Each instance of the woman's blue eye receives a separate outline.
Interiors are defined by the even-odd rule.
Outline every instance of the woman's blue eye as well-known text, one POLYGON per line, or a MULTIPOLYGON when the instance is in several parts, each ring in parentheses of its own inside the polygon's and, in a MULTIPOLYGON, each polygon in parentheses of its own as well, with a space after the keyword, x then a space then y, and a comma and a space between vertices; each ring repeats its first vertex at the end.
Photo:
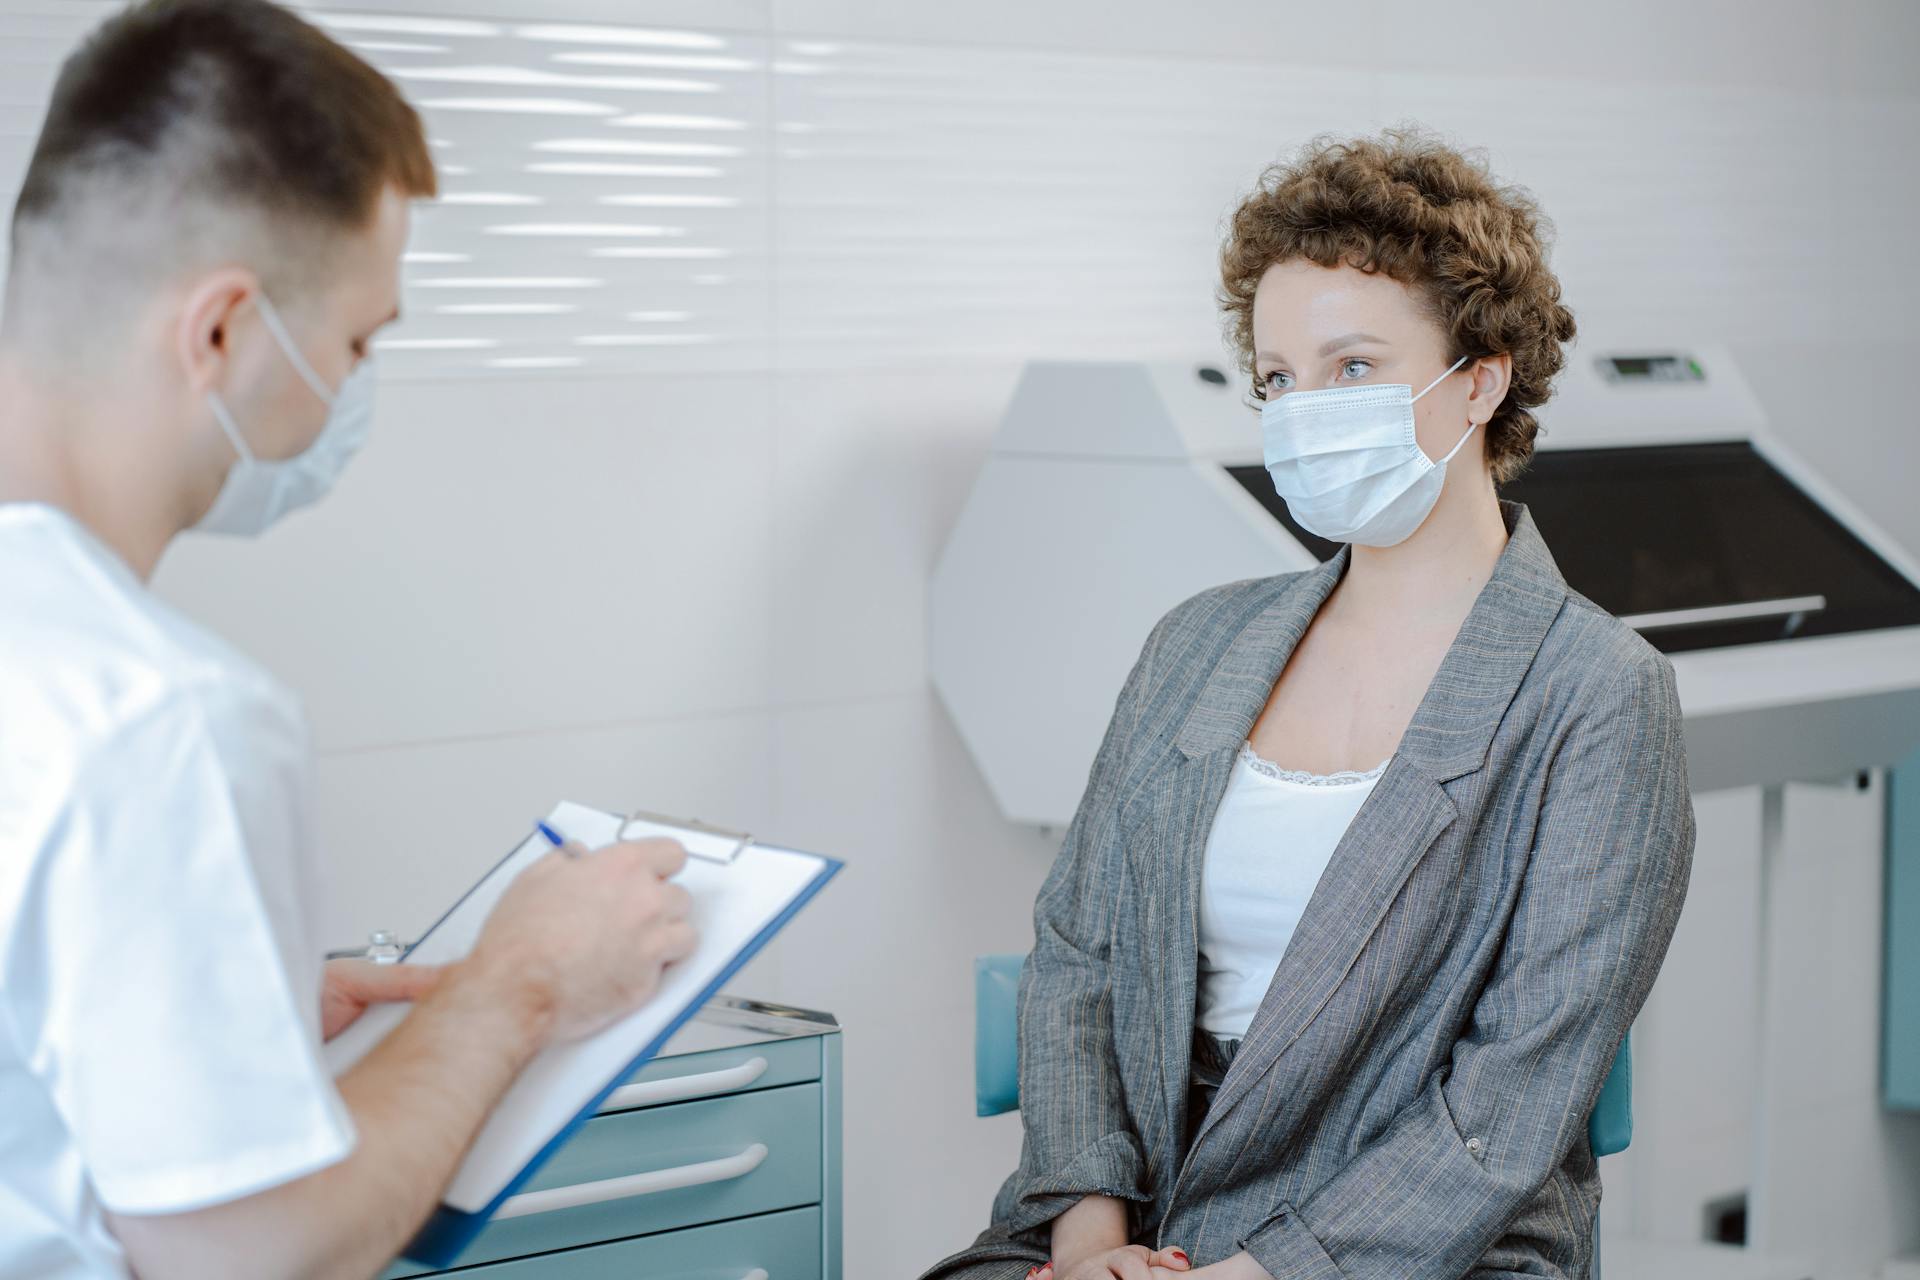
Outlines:
POLYGON ((1285 389, 1285 384, 1276 385, 1275 379, 1290 379, 1291 375, 1283 371, 1276 370, 1266 375, 1265 384, 1269 390, 1278 389, 1285 389))
POLYGON ((1364 377, 1371 368, 1370 363, 1364 359, 1352 358, 1342 362, 1342 370, 1344 375, 1351 378, 1364 377))

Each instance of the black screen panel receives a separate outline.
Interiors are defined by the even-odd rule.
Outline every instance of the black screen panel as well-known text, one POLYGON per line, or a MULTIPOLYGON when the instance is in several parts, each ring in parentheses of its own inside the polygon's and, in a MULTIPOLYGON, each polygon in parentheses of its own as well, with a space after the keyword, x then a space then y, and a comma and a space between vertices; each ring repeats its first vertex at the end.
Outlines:
MULTIPOLYGON (((1776 469, 1746 441, 1702 444, 1538 451, 1525 474, 1501 487, 1501 496, 1525 504, 1570 586, 1618 616, 1821 596, 1824 608, 1749 619, 1646 629, 1646 638, 1666 653, 1920 623, 1920 591, 1776 469)), ((1296 526, 1261 465, 1227 469, 1291 534, 1323 561, 1339 547, 1296 526)))

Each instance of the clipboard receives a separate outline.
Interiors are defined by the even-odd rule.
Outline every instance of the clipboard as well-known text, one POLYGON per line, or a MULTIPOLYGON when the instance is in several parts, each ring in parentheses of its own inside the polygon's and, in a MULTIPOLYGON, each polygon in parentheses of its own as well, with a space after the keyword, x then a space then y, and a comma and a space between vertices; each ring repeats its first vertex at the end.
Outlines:
MULTIPOLYGON (((545 819, 560 835, 598 849, 621 834, 673 836, 688 846, 688 865, 675 879, 692 891, 700 944, 694 955, 668 969, 659 991, 640 1009, 584 1040, 547 1047, 529 1063, 485 1122, 434 1212, 401 1255, 430 1266, 447 1267, 503 1206, 633 1072, 650 1060, 845 864, 824 856, 758 843, 742 833, 652 814, 618 815, 563 801, 545 819)), ((549 843, 535 831, 492 867, 408 949, 405 959, 444 964, 465 956, 500 895, 524 866, 551 852, 549 843)), ((338 1077, 406 1018, 409 1003, 377 1005, 322 1048, 330 1070, 338 1077)))

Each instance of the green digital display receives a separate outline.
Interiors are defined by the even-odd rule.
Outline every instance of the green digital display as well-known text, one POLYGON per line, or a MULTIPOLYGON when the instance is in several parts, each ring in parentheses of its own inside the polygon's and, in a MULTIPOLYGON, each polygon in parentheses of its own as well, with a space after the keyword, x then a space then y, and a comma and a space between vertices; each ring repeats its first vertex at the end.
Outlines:
POLYGON ((1602 372, 1610 381, 1657 382, 1704 382, 1704 369, 1697 358, 1678 354, 1645 354, 1641 355, 1613 355, 1600 357, 1597 361, 1602 372))

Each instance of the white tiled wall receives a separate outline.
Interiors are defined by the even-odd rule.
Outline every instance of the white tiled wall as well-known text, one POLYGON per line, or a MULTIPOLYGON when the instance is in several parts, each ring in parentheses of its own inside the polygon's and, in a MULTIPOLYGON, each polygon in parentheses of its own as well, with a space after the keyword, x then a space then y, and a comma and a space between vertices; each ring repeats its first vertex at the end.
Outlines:
MULTIPOLYGON (((1734 343, 1787 433, 1897 535, 1920 547, 1909 479, 1920 467, 1902 375, 1920 341, 1920 256, 1910 229, 1920 197, 1920 10, 1899 0, 1433 4, 900 3, 853 0, 368 0, 311 6, 368 49, 423 104, 456 198, 419 218, 403 341, 386 349, 378 438, 332 502, 254 546, 186 544, 166 564, 160 587, 300 686, 317 726, 330 943, 377 925, 414 930, 557 796, 699 814, 844 856, 850 869, 736 985, 739 990, 833 1010, 848 1025, 848 1276, 907 1276, 972 1235, 1019 1146, 1018 1120, 971 1116, 969 957, 1028 945, 1027 917, 1053 838, 1003 823, 925 680, 923 583, 1025 357, 1186 357, 1214 350, 1213 263, 1222 218, 1262 165, 1312 134, 1419 120, 1490 151, 1498 173, 1532 187, 1556 222, 1566 294, 1589 334, 1734 343), (506 114, 444 105, 478 97, 562 99, 571 115, 506 114), (618 223, 623 234, 513 236, 489 227, 618 223), (672 167, 669 172, 551 173, 553 163, 672 167)), ((1741 1186, 1751 1113, 1754 795, 1702 796, 1698 875, 1668 970, 1642 1023, 1635 1148, 1607 1162, 1609 1228, 1692 1239, 1701 1197, 1741 1186)), ((1806 1064, 1871 1054, 1877 890, 1859 798, 1819 791, 1789 829, 1808 865, 1789 950, 1826 967, 1793 974, 1784 991, 1821 1007, 1806 1064)), ((1795 1186, 1803 1232, 1848 1264, 1920 1245, 1920 1134, 1882 1117, 1850 1069, 1799 1081, 1806 1149, 1829 1153, 1795 1186)), ((58 55, 105 5, 88 0, 0 0, 0 174, 15 182, 58 55)))

